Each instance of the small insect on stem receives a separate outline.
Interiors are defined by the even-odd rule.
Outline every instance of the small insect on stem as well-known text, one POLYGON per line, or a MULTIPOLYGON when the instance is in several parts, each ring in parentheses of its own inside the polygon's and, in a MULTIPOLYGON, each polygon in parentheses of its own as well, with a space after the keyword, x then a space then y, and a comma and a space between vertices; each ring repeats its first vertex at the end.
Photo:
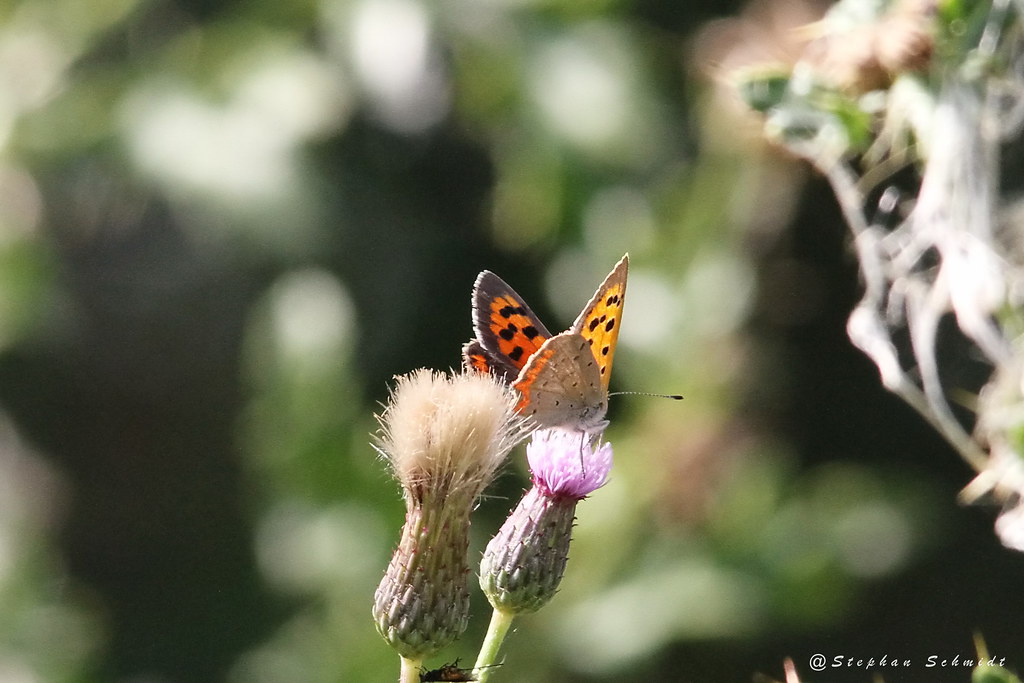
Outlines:
MULTIPOLYGON (((456 683, 476 681, 478 680, 474 669, 462 668, 458 666, 460 660, 456 659, 455 661, 449 664, 445 664, 438 668, 433 670, 421 670, 420 677, 421 683, 436 682, 452 682, 456 683)), ((499 666, 502 664, 493 664, 492 666, 499 666)))

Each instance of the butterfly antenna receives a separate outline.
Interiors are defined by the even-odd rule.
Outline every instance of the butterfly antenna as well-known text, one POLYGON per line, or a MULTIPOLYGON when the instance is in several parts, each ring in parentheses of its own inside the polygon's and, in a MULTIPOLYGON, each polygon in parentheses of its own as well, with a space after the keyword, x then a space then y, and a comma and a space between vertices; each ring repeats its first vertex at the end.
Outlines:
POLYGON ((615 392, 610 392, 607 396, 622 395, 637 395, 655 397, 676 400, 683 400, 684 396, 676 394, 665 394, 634 391, 619 391, 615 392))

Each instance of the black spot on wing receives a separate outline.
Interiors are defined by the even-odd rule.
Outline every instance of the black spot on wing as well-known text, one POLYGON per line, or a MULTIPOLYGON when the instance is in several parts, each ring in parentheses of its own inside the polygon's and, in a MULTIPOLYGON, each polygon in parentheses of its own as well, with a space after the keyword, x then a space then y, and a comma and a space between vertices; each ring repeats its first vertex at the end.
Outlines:
POLYGON ((498 310, 498 314, 503 318, 508 319, 512 317, 512 315, 526 315, 526 311, 524 307, 520 306, 513 306, 507 305, 498 310))

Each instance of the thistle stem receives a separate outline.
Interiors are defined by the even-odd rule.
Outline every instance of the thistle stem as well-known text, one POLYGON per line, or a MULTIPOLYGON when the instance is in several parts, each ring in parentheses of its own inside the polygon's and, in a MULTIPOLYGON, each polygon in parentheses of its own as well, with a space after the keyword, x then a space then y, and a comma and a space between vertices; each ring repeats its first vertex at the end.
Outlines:
POLYGON ((420 679, 420 670, 423 659, 412 659, 401 657, 401 667, 399 683, 419 683, 420 679))
POLYGON ((480 683, 485 683, 494 669, 500 648, 509 630, 515 615, 510 612, 504 612, 498 609, 494 609, 489 626, 474 668, 478 673, 480 683))

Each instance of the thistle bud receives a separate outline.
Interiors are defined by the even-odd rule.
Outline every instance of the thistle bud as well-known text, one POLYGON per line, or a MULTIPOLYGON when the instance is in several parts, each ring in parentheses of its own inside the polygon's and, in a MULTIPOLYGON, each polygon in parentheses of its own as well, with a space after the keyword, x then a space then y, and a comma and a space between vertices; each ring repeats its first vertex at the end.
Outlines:
POLYGON ((549 602, 557 590, 566 566, 576 504, 606 482, 612 463, 612 450, 609 444, 592 445, 589 434, 561 429, 537 430, 526 449, 534 483, 487 546, 481 563, 480 585, 495 610, 511 614, 536 611, 549 602))
POLYGON ((382 433, 377 449, 389 462, 402 487, 407 511, 401 539, 375 595, 373 614, 379 633, 405 659, 418 660, 433 654, 458 638, 465 629, 469 617, 468 568, 467 558, 471 509, 511 449, 521 437, 524 424, 514 411, 517 399, 512 391, 485 374, 447 376, 423 370, 401 377, 381 418, 382 433))

